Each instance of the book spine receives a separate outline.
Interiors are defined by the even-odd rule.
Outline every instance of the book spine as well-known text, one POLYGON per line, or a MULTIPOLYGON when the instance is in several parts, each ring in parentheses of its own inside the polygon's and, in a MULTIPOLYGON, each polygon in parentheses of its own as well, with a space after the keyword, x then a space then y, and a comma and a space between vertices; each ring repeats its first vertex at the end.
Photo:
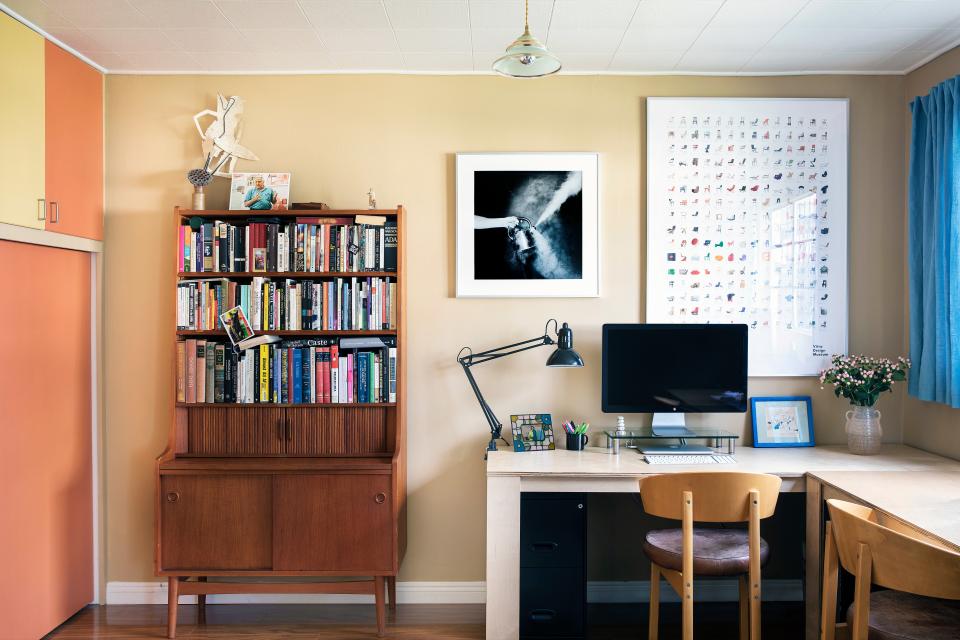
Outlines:
POLYGON ((293 348, 293 372, 294 376, 293 381, 293 402, 298 404, 303 402, 302 385, 302 351, 298 348, 293 348))
POLYGON ((177 272, 187 271, 183 266, 189 262, 186 258, 186 253, 185 240, 187 227, 181 225, 178 229, 178 242, 177 265, 177 272))
POLYGON ((345 402, 349 403, 353 403, 355 398, 355 386, 356 382, 354 373, 355 361, 355 352, 347 354, 346 361, 346 378, 347 382, 346 389, 346 395, 345 402))
POLYGON ((271 382, 271 401, 274 403, 280 403, 280 360, 277 345, 271 343, 270 348, 270 360, 271 382))
POLYGON ((331 403, 340 403, 339 366, 339 350, 337 345, 331 345, 330 350, 330 366, 331 372, 330 376, 331 386, 331 403))
POLYGON ((186 344, 182 341, 178 341, 176 344, 176 402, 186 402, 186 344))
POLYGON ((215 369, 216 355, 216 345, 212 342, 208 342, 205 354, 205 402, 210 403, 215 403, 215 379, 216 373, 215 369))
POLYGON ((281 379, 280 386, 281 389, 280 398, 281 403, 290 403, 289 392, 289 380, 288 376, 289 370, 289 349, 280 349, 280 356, 281 361, 280 366, 280 375, 281 379))
POLYGON ((266 403, 270 401, 269 386, 270 381, 269 370, 269 345, 263 344, 259 346, 258 374, 259 385, 258 383, 259 391, 258 395, 260 403, 266 403))
POLYGON ((365 353, 359 353, 354 355, 354 361, 357 367, 356 375, 358 391, 356 401, 362 403, 368 402, 369 388, 368 389, 369 364, 365 353))
POLYGON ((316 391, 316 347, 310 347, 308 351, 308 359, 309 373, 308 377, 309 391, 309 400, 312 404, 317 402, 316 391))
POLYGON ((187 339, 185 342, 185 362, 186 376, 185 397, 184 402, 189 403, 195 403, 197 400, 197 339, 187 339))
POLYGON ((228 230, 228 225, 225 223, 218 223, 218 246, 219 250, 218 255, 218 271, 225 272, 230 272, 230 267, 229 261, 230 257, 228 230))
POLYGON ((394 404, 397 400, 397 350, 394 346, 389 349, 389 384, 388 401, 394 404))
POLYGON ((397 258, 398 232, 396 220, 387 220, 384 225, 384 256, 383 271, 397 271, 397 258))
POLYGON ((198 403, 204 403, 206 400, 206 340, 196 340, 196 355, 195 360, 196 390, 195 401, 198 403))
POLYGON ((213 271, 213 227, 212 223, 206 223, 202 225, 203 241, 203 267, 200 271, 206 272, 213 271))
POLYGON ((222 404, 225 400, 225 394, 224 390, 225 382, 225 350, 223 344, 217 344, 215 348, 214 395, 214 402, 222 404))
POLYGON ((314 355, 314 369, 313 376, 314 384, 315 402, 321 403, 325 402, 325 397, 323 379, 323 353, 326 347, 316 347, 314 355))
POLYGON ((310 348, 301 348, 301 369, 300 373, 301 393, 302 402, 307 403, 311 402, 310 393, 310 348))

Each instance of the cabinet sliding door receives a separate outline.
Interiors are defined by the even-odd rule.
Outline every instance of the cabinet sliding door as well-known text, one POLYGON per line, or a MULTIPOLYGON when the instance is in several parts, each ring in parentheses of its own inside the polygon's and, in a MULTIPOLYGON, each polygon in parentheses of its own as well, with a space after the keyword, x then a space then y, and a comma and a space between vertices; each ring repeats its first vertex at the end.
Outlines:
POLYGON ((3 577, 0 581, 0 635, 6 640, 34 640, 41 637, 93 600, 93 525, 91 403, 91 257, 86 253, 0 240, 0 293, 2 316, 0 335, 0 481, 0 565, 3 577))

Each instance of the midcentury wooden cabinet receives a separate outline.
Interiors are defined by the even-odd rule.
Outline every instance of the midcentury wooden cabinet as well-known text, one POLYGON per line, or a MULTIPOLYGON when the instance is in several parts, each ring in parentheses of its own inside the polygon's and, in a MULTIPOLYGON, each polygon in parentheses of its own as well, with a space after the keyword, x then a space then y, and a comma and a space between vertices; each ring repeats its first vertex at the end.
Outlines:
MULTIPOLYGON (((300 403, 279 402, 246 404, 173 401, 174 417, 167 450, 157 459, 157 516, 156 573, 168 578, 168 637, 175 636, 177 596, 196 593, 202 606, 208 593, 308 592, 374 594, 379 632, 384 632, 385 591, 389 591, 389 606, 395 605, 395 581, 406 546, 405 357, 404 209, 392 210, 366 211, 269 211, 256 218, 277 218, 282 222, 302 217, 345 220, 361 214, 382 216, 396 223, 396 271, 367 272, 189 272, 177 271, 177 283, 214 278, 221 282, 244 284, 256 276, 289 281, 327 282, 337 278, 382 278, 396 284, 396 319, 388 330, 257 330, 289 339, 387 336, 396 342, 396 402, 300 403), (341 576, 350 580, 331 582, 217 582, 217 577, 341 576)), ((256 211, 191 211, 175 210, 177 227, 190 221, 226 221, 241 227, 256 211)), ((199 338, 216 342, 227 341, 223 330, 176 330, 175 342, 199 338)))
POLYGON ((0 222, 100 240, 103 226, 103 77, 100 72, 7 15, 0 12, 0 85, 8 89, 0 102, 0 140, 4 141, 0 157, 0 173, 4 181, 3 205, 0 209, 0 222))

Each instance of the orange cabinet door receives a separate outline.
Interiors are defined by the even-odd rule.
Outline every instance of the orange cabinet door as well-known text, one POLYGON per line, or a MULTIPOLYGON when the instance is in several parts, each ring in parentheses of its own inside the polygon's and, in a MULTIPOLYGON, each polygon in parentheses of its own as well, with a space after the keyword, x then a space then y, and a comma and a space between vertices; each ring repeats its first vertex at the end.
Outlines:
POLYGON ((45 110, 46 126, 45 137, 46 195, 47 203, 46 230, 100 240, 103 235, 103 78, 100 72, 46 40, 45 47, 45 110))
POLYGON ((0 334, 0 488, 0 636, 6 640, 37 640, 93 600, 93 526, 92 513, 90 256, 85 253, 0 240, 0 273, 7 274, 0 285, 3 313, 0 334))

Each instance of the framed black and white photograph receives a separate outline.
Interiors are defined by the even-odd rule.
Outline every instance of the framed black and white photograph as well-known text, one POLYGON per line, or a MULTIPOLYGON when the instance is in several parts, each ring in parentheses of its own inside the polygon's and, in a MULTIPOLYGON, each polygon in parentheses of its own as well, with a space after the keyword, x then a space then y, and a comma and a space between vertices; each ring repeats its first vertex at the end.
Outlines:
POLYGON ((457 153, 457 297, 595 297, 599 295, 598 243, 599 234, 598 175, 598 153, 457 153))

